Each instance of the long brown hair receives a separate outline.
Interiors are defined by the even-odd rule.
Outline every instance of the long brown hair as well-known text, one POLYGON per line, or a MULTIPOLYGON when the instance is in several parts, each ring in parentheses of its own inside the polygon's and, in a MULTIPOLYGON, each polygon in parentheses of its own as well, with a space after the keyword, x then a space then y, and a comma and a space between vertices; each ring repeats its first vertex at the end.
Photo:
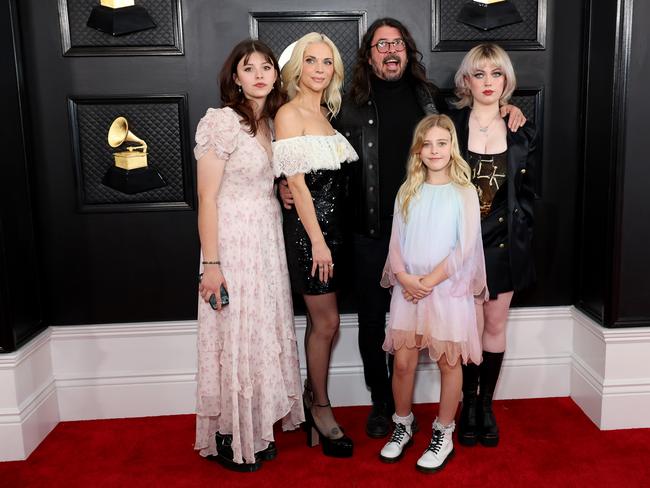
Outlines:
POLYGON ((353 72, 349 94, 357 105, 365 104, 369 99, 371 87, 370 84, 370 76, 372 72, 372 68, 367 61, 371 58, 371 44, 375 33, 380 27, 385 26, 396 28, 399 32, 406 45, 406 50, 408 62, 405 74, 410 73, 413 79, 426 85, 432 93, 436 93, 437 89, 432 83, 427 80, 425 65, 421 62, 422 54, 418 51, 414 40, 408 29, 399 21, 393 18, 385 17, 374 21, 368 29, 361 42, 353 72))
POLYGON ((243 118, 243 122, 249 127, 249 131, 254 137, 258 129, 258 122, 255 117, 253 108, 248 102, 240 88, 235 82, 234 77, 237 71, 237 65, 243 58, 246 63, 253 52, 257 52, 263 55, 274 68, 277 76, 272 90, 267 97, 260 118, 273 118, 278 110, 287 100, 286 94, 281 86, 281 78, 277 60, 271 49, 261 41, 252 39, 247 39, 237 44, 226 59, 220 72, 219 79, 222 107, 230 107, 243 118))

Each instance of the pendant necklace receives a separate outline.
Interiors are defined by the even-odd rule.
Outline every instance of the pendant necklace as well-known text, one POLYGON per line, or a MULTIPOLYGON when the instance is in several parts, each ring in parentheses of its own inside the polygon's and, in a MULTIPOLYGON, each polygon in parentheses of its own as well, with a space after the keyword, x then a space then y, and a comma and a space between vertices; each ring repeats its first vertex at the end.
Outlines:
POLYGON ((487 135, 489 129, 493 123, 498 117, 498 112, 497 115, 492 119, 490 121, 487 125, 488 126, 481 126, 480 122, 478 118, 475 114, 472 114, 475 120, 477 125, 480 132, 486 135, 487 135))

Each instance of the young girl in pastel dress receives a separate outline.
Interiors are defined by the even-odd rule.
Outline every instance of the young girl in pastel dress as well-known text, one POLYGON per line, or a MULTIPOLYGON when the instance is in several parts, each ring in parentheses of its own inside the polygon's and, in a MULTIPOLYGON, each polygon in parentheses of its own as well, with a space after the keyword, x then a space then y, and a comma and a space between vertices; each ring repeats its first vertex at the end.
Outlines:
POLYGON ((441 376, 440 404, 430 443, 415 465, 421 472, 433 472, 441 469, 453 454, 452 433, 455 427, 454 420, 461 394, 462 382, 461 363, 480 363, 482 350, 478 335, 475 302, 487 299, 487 293, 478 196, 471 182, 470 168, 460 155, 454 125, 446 115, 429 115, 416 127, 407 168, 407 176, 396 197, 389 253, 382 281, 382 286, 393 286, 388 329, 383 348, 395 355, 392 386, 396 409, 393 418, 395 426, 391 437, 380 453, 381 461, 397 462, 412 442, 413 415, 411 411, 414 380, 420 350, 427 349, 431 359, 437 362, 441 376))

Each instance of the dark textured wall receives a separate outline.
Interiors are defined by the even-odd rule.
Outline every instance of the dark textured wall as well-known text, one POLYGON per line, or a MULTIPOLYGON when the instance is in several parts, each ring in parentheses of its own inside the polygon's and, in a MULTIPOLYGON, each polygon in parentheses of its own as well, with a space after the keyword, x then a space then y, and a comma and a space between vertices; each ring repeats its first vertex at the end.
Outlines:
POLYGON ((650 111, 647 89, 650 74, 647 25, 650 18, 648 3, 640 0, 625 0, 617 3, 588 1, 589 32, 585 61, 585 154, 581 178, 583 187, 582 220, 578 257, 579 267, 576 306, 604 325, 614 327, 650 325, 650 256, 646 250, 650 239, 650 207, 647 188, 650 172, 646 161, 648 124, 647 115, 650 111))
MULTIPOLYGON (((441 87, 449 87, 463 52, 431 52, 430 1, 422 0, 398 3, 384 0, 276 1, 271 4, 260 0, 229 1, 191 0, 182 1, 185 56, 95 57, 63 57, 56 1, 25 0, 21 2, 21 25, 25 46, 25 71, 28 76, 33 155, 38 174, 33 186, 37 202, 39 249, 44 265, 44 293, 47 317, 52 324, 81 324, 189 319, 196 316, 196 276, 199 249, 195 211, 78 213, 66 98, 70 96, 107 96, 188 93, 189 123, 191 134, 207 107, 218 105, 216 75, 231 45, 248 35, 250 11, 367 10, 369 23, 381 16, 396 16, 411 28, 432 79, 441 87)), ((561 2, 548 0, 546 50, 511 52, 521 88, 544 88, 544 151, 542 195, 538 203, 535 246, 539 278, 537 287, 519 296, 518 304, 533 306, 573 304, 574 246, 576 239, 576 204, 581 141, 579 108, 583 2, 561 2)))

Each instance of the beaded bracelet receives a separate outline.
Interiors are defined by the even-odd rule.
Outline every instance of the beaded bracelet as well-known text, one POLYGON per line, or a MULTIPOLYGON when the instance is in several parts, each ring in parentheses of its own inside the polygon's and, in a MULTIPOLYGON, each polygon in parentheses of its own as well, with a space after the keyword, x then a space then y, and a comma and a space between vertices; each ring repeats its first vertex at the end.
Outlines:
POLYGON ((202 261, 201 265, 202 264, 205 265, 221 265, 221 263, 218 259, 217 261, 202 261))

